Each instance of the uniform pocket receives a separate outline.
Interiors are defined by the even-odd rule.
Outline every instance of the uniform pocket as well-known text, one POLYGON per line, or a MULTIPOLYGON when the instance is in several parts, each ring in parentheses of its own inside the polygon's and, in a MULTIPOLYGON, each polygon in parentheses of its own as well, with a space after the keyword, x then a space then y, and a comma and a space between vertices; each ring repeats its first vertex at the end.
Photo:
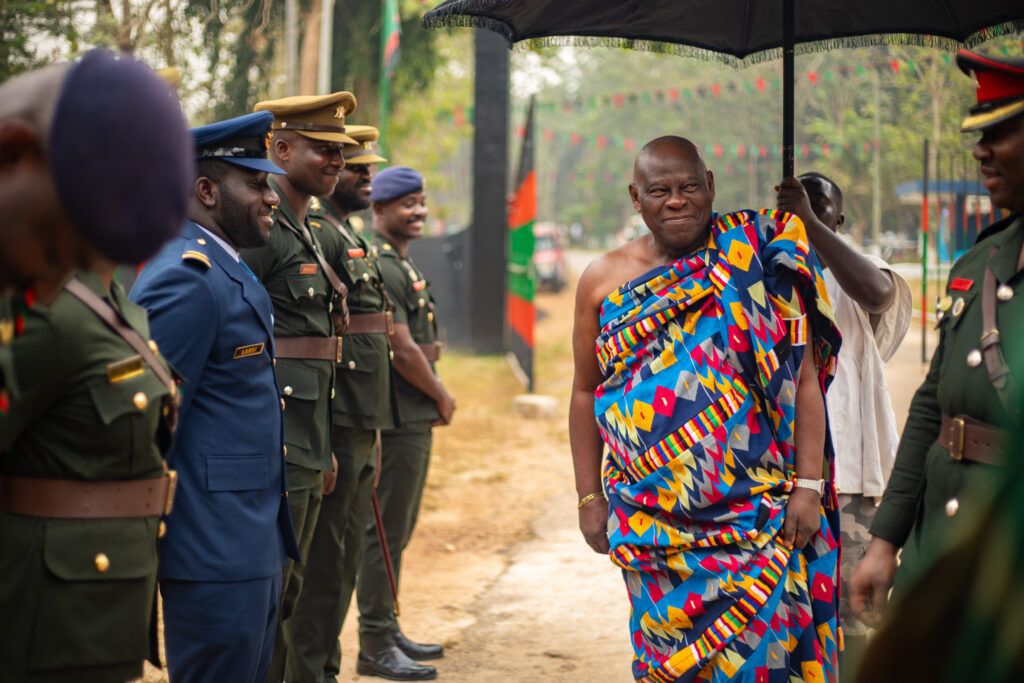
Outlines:
POLYGON ((287 284, 289 292, 296 301, 300 302, 316 298, 319 296, 322 300, 327 294, 327 281, 325 277, 319 274, 319 267, 317 275, 295 275, 287 277, 287 284))
POLYGON ((144 413, 147 407, 163 400, 169 391, 147 367, 147 371, 140 376, 124 381, 100 384, 90 387, 89 393, 98 414, 104 425, 108 426, 118 418, 124 415, 144 413))
POLYGON ((157 562, 156 533, 157 519, 112 520, 52 520, 46 522, 43 553, 44 568, 29 658, 29 667, 36 671, 141 662, 148 655, 148 629, 155 596, 157 562))
POLYGON ((269 487, 270 474, 267 456, 207 456, 207 487, 210 492, 227 491, 261 490, 269 487))

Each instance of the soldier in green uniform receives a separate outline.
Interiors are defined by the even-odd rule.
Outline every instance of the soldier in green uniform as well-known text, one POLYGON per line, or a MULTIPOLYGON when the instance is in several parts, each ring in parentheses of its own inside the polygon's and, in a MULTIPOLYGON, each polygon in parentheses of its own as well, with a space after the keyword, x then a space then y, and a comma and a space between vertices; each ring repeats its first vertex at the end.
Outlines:
POLYGON ((1024 344, 1024 295, 1024 216, 1024 60, 991 57, 962 51, 957 56, 958 67, 978 80, 978 102, 962 125, 961 131, 982 133, 973 151, 993 203, 1013 214, 980 233, 976 244, 951 269, 945 295, 939 304, 940 340, 925 381, 914 396, 889 483, 871 528, 872 541, 850 580, 851 609, 874 623, 879 616, 895 573, 898 596, 906 592, 907 579, 921 574, 931 561, 923 549, 929 539, 946 537, 956 517, 972 504, 964 494, 1004 457, 1009 430, 1021 424, 1020 403, 1010 398, 1024 380, 1021 355, 1009 353, 1024 344), (903 547, 900 571, 896 574, 898 550, 903 547), (1013 363, 1007 365, 1003 350, 1013 363))
POLYGON ((4 381, 15 375, 19 390, 0 426, 0 680, 24 682, 61 681, 123 681, 140 676, 146 657, 159 665, 155 645, 157 541, 173 496, 173 474, 166 471, 163 455, 169 445, 178 388, 148 335, 145 311, 131 303, 113 277, 116 262, 135 262, 148 258, 183 224, 193 169, 184 117, 168 86, 140 62, 95 50, 74 64, 49 67, 0 85, 0 210, 6 216, 0 234, 3 288, 17 286, 16 309, 0 326, 5 357, 4 381), (100 183, 117 187, 125 201, 106 204, 95 202, 100 183), (146 154, 126 155, 124 150, 146 149, 146 154))
POLYGON ((351 598, 363 552, 363 541, 371 513, 371 497, 376 471, 378 430, 395 427, 391 372, 389 332, 394 328, 376 254, 348 219, 350 212, 369 206, 369 195, 362 182, 369 177, 369 164, 385 161, 369 146, 378 134, 374 127, 346 125, 346 133, 358 143, 343 145, 345 163, 333 194, 310 200, 310 222, 323 247, 324 255, 347 287, 350 320, 336 373, 333 409, 333 447, 337 462, 337 482, 333 492, 325 495, 304 570, 302 593, 286 625, 288 649, 286 680, 295 682, 333 680, 340 668, 339 638, 351 598))
MULTIPOLYGON (((255 111, 271 111, 275 116, 269 158, 287 173, 269 180, 280 199, 267 246, 241 251, 241 257, 267 289, 273 304, 277 376, 284 406, 286 477, 291 513, 303 561, 307 557, 325 489, 325 473, 335 472, 331 450, 331 412, 335 365, 341 357, 343 322, 345 288, 324 258, 318 234, 309 222, 308 207, 311 197, 332 193, 344 163, 341 146, 354 141, 344 133, 344 118, 356 108, 355 98, 346 91, 323 96, 298 96, 256 103, 255 111)), ((285 565, 279 623, 268 681, 283 681, 288 641, 282 623, 290 617, 302 588, 302 565, 290 560, 285 565)))
MULTIPOLYGON (((379 253, 385 288, 395 307, 393 345, 398 416, 402 427, 382 431, 382 456, 378 490, 384 528, 397 585, 403 551, 411 537, 418 514, 430 456, 432 426, 450 423, 456 403, 436 374, 435 365, 440 355, 440 343, 437 339, 434 306, 427 281, 408 256, 409 242, 422 236, 427 212, 424 179, 417 171, 402 166, 385 169, 373 178, 372 195, 375 234, 372 238, 379 253)), ((438 675, 434 667, 416 663, 415 659, 431 659, 443 656, 442 646, 415 643, 404 636, 398 626, 389 582, 375 529, 366 531, 366 548, 358 579, 357 596, 360 618, 360 650, 356 672, 396 680, 430 680, 438 675)))

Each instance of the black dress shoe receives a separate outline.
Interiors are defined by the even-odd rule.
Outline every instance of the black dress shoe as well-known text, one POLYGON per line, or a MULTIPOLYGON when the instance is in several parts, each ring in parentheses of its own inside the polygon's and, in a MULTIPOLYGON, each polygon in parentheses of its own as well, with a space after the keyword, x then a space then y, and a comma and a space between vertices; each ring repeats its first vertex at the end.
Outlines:
POLYGON ((395 645, 411 659, 420 661, 436 659, 440 658, 444 656, 444 649, 442 645, 438 644, 423 644, 414 642, 410 640, 399 630, 394 635, 394 639, 395 645))
POLYGON ((437 670, 432 666, 419 664, 411 659, 395 645, 370 653, 359 652, 355 671, 360 675, 375 676, 397 681, 412 681, 431 680, 437 678, 437 670))

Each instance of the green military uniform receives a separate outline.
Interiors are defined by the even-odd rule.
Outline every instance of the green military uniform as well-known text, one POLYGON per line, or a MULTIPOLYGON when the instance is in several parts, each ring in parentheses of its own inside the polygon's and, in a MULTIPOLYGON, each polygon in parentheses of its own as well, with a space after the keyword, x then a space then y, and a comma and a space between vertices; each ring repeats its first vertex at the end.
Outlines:
POLYGON ((0 296, 0 421, 9 412, 11 404, 17 392, 17 386, 14 375, 11 347, 15 332, 15 317, 13 301, 9 296, 0 296))
POLYGON ((288 644, 287 681, 331 681, 338 672, 338 641, 355 586, 356 576, 363 554, 363 541, 371 515, 371 499, 376 467, 376 430, 394 428, 391 350, 387 330, 390 314, 377 256, 363 236, 327 202, 313 198, 310 208, 310 222, 323 247, 325 256, 348 288, 348 305, 351 316, 349 331, 345 334, 341 362, 337 365, 333 414, 333 446, 338 465, 336 490, 325 496, 305 566, 302 594, 286 625, 288 644))
MULTIPOLYGON (((35 304, 24 317, 24 327, 11 345, 21 393, 0 425, 0 615, 0 681, 122 681, 141 676, 143 659, 153 655, 150 641, 157 573, 157 535, 166 499, 155 501, 150 516, 91 518, 85 513, 52 512, 63 500, 34 499, 44 508, 35 516, 18 509, 16 488, 27 483, 48 488, 63 479, 76 492, 82 492, 84 482, 159 480, 164 472, 163 456, 171 435, 160 417, 170 390, 127 342, 73 294, 62 290, 49 306, 35 304)), ((145 311, 129 301, 123 289, 114 282, 108 294, 98 276, 85 271, 77 277, 94 294, 104 299, 143 339, 149 339, 145 311)))
MULTIPOLYGON (((440 417, 436 402, 395 373, 395 390, 401 427, 382 431, 382 462, 378 491, 386 536, 397 582, 400 571, 402 552, 410 539, 417 519, 428 469, 432 438, 431 423, 440 417)), ((378 251, 385 287, 395 307, 394 322, 408 325, 413 341, 425 348, 432 348, 437 342, 434 302, 427 281, 409 258, 402 258, 390 242, 376 231, 372 241, 378 251)), ((366 549, 359 575, 357 597, 360 614, 360 642, 362 650, 372 652, 392 643, 398 627, 381 548, 375 530, 369 529, 366 536, 366 549)), ((432 370, 436 356, 428 354, 432 370)))
MULTIPOLYGON (((272 178, 270 183, 281 198, 267 246, 241 251, 241 257, 265 287, 273 303, 275 344, 277 348, 276 370, 284 408, 286 477, 290 509, 303 562, 307 558, 322 500, 323 470, 332 470, 331 451, 331 404, 335 362, 321 358, 290 358, 280 340, 288 338, 332 338, 335 331, 330 316, 337 297, 313 250, 321 250, 316 231, 311 231, 308 216, 303 224, 272 178)), ((282 604, 279 623, 291 615, 302 586, 302 568, 290 559, 286 564, 282 586, 282 604)), ((283 629, 279 628, 271 672, 272 679, 284 666, 283 629)))
MULTIPOLYGON (((945 296, 940 303, 940 340, 924 382, 913 398, 890 480, 870 530, 872 534, 904 548, 901 568, 897 575, 897 590, 903 586, 906 577, 920 572, 922 540, 947 535, 952 521, 966 502, 960 495, 969 485, 982 478, 988 466, 971 460, 971 438, 966 439, 963 459, 951 458, 951 451, 939 440, 942 417, 965 416, 999 429, 1008 429, 1013 423, 988 375, 980 341, 983 330, 982 293, 986 266, 990 263, 998 285, 995 307, 1001 346, 1005 351, 1019 348, 1024 341, 1024 328, 1010 322, 1024 320, 1024 273, 1017 271, 1017 262, 1024 239, 1024 218, 1018 214, 993 225, 980 235, 977 244, 952 267, 945 296)), ((1017 362, 1009 367, 1018 387, 1024 382, 1024 368, 1017 362)))

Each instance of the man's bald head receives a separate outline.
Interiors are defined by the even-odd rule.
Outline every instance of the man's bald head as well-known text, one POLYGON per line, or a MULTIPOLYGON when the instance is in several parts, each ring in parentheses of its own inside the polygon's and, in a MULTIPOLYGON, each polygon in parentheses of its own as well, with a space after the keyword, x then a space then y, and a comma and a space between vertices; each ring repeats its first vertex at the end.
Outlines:
POLYGON ((706 166, 701 151, 691 140, 678 136, 669 135, 656 138, 644 145, 637 154, 634 164, 634 183, 638 173, 646 174, 652 163, 667 156, 672 156, 684 158, 694 161, 706 172, 706 166))
POLYGON ((634 166, 634 179, 628 188, 634 207, 641 215, 660 251, 673 257, 681 256, 701 246, 706 238, 715 194, 713 174, 707 169, 700 151, 694 143, 679 136, 663 136, 650 141, 638 153, 634 166))

